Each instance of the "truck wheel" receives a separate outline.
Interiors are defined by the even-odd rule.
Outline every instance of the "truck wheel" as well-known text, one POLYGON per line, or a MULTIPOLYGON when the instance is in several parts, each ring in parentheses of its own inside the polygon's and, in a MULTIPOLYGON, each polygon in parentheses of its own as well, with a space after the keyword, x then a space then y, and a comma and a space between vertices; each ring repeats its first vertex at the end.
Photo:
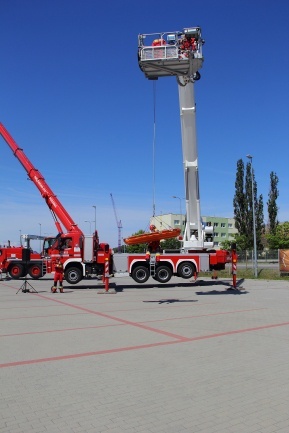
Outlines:
POLYGON ((196 271, 195 265, 193 263, 187 262, 183 262, 185 263, 181 263, 178 268, 178 274, 181 278, 188 279, 193 277, 196 271))
POLYGON ((38 279, 42 277, 42 267, 38 264, 33 264, 35 265, 31 265, 28 271, 29 275, 34 279, 38 279))
POLYGON ((134 268, 131 275, 134 280, 138 283, 144 283, 148 280, 149 276, 149 271, 147 267, 143 266, 138 266, 134 268))
POLYGON ((160 282, 161 283, 166 283, 170 280, 172 276, 172 272, 170 268, 166 266, 159 266, 156 271, 156 275, 155 276, 156 280, 160 282))
POLYGON ((65 271, 65 280, 70 284, 77 284, 82 278, 81 270, 79 268, 75 267, 71 267, 65 271))
POLYGON ((9 272, 10 277, 13 279, 17 279, 21 278, 24 274, 24 268, 22 264, 12 264, 9 268, 8 272, 9 272))

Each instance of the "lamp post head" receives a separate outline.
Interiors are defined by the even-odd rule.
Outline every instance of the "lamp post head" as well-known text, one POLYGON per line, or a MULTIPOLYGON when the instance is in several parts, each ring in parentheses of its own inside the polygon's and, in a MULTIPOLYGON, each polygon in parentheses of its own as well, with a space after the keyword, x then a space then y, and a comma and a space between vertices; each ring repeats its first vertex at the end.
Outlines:
POLYGON ((249 154, 246 155, 246 157, 251 160, 252 160, 253 156, 249 154))

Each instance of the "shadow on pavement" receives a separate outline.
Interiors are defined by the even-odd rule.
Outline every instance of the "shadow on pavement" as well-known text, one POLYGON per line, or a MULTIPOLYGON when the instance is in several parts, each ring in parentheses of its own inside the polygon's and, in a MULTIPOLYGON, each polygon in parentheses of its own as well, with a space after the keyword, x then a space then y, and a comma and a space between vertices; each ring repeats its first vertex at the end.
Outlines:
POLYGON ((165 304, 169 304, 179 302, 198 302, 198 300, 188 300, 172 299, 161 299, 163 300, 151 301, 142 301, 145 303, 152 303, 165 304))

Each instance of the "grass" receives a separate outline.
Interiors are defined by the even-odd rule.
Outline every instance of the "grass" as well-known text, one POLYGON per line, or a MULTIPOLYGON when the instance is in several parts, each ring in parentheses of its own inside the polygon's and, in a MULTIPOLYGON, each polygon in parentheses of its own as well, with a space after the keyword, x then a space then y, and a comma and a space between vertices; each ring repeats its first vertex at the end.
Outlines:
MULTIPOLYGON (((257 279, 274 280, 278 280, 289 281, 289 275, 284 276, 280 276, 280 273, 278 269, 262 268, 258 266, 258 275, 257 279)), ((239 268, 239 270, 237 266, 237 279, 243 278, 246 279, 255 279, 254 273, 254 269, 239 268)), ((230 267, 228 267, 222 271, 218 271, 218 279, 225 278, 231 278, 232 276, 230 267)), ((211 273, 204 273, 200 272, 199 277, 206 277, 211 276, 211 273)))

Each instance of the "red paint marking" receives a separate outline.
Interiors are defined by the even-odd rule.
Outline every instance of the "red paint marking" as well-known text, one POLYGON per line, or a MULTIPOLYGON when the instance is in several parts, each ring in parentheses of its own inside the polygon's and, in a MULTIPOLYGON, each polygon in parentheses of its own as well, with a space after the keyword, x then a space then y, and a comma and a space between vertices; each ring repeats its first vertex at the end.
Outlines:
MULTIPOLYGON (((80 330, 93 329, 109 327, 116 326, 123 326, 126 324, 120 323, 115 324, 111 324, 92 326, 73 328, 65 328, 52 330, 38 331, 28 332, 9 334, 0 334, 0 338, 3 337, 10 337, 24 335, 30 335, 47 333, 62 332, 80 330)), ((162 322, 187 319, 205 317, 211 316, 215 316, 227 314, 233 314, 237 313, 255 311, 265 310, 268 308, 261 308, 257 309, 249 309, 226 312, 208 314, 187 316, 170 318, 163 319, 159 319, 137 322, 141 324, 147 323, 162 322)), ((70 314, 54 315, 46 316, 42 316, 20 317, 25 319, 27 318, 32 319, 30 318, 54 317, 72 315, 80 315, 86 313, 72 313, 70 314)), ((12 319, 18 319, 17 317, 12 319)), ((1 320, 7 320, 5 319, 0 319, 1 320)))
MULTIPOLYGON (((120 323, 136 327, 163 335, 174 338, 179 339, 183 341, 184 337, 176 334, 171 333, 154 328, 144 325, 140 323, 130 321, 112 316, 108 314, 103 313, 88 309, 88 308, 77 306, 59 300, 55 300, 55 302, 61 303, 63 305, 93 314, 102 317, 119 322, 120 323)), ((45 299, 48 299, 44 296, 39 295, 45 299)), ((52 298, 47 298, 50 299, 52 298)))
POLYGON ((21 333, 7 334, 0 335, 0 339, 2 337, 10 337, 26 335, 31 335, 49 333, 60 332, 73 331, 82 330, 93 329, 110 327, 117 326, 126 326, 123 324, 109 324, 111 325, 107 325, 89 326, 85 327, 67 328, 41 331, 25 332, 21 333))
POLYGON ((259 327, 240 329, 242 330, 236 330, 220 333, 207 335, 179 340, 177 340, 166 342, 161 342, 142 345, 136 346, 130 346, 119 348, 110 349, 92 352, 58 356, 54 357, 35 359, 23 361, 19 361, 0 364, 0 368, 14 367, 16 366, 29 365, 39 363, 55 361, 59 361, 78 358, 116 353, 135 350, 146 349, 161 346, 165 346, 169 345, 202 340, 215 338, 237 334, 256 331, 289 325, 289 322, 285 322, 283 323, 275 324, 259 326, 259 327))
POLYGON ((222 315, 240 313, 245 312, 258 311, 262 310, 266 310, 269 308, 261 308, 257 309, 250 309, 240 310, 225 312, 214 313, 197 315, 186 316, 170 318, 163 319, 159 319, 141 322, 138 323, 148 323, 159 322, 177 320, 188 319, 195 318, 206 317, 222 315))
POLYGON ((86 313, 69 313, 61 314, 61 313, 59 314, 44 315, 38 316, 22 316, 2 318, 0 320, 2 321, 11 320, 26 319, 43 318, 58 317, 67 316, 82 315, 86 313))

